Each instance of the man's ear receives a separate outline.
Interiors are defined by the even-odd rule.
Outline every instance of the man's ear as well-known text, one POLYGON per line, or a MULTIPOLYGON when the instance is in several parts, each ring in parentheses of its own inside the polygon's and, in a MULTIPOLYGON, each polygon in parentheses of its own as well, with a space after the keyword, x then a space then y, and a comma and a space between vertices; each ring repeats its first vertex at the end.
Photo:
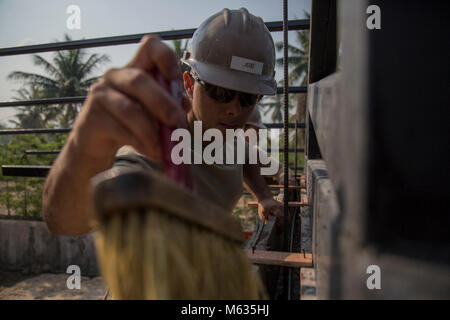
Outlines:
POLYGON ((185 71, 183 75, 184 86, 186 93, 190 99, 194 99, 193 98, 194 81, 192 78, 189 73, 190 72, 185 71))

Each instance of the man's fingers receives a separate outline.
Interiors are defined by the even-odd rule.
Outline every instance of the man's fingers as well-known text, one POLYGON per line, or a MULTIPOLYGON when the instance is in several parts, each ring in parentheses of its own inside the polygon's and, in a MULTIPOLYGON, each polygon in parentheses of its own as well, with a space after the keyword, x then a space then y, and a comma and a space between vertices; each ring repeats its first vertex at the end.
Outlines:
POLYGON ((158 129, 158 124, 138 102, 109 87, 106 86, 99 94, 99 101, 106 112, 110 113, 113 117, 130 131, 136 138, 142 146, 146 154, 154 153, 159 148, 158 129))
POLYGON ((265 209, 264 208, 260 203, 258 206, 258 215, 261 221, 262 220, 264 216, 265 220, 264 224, 268 224, 267 223, 269 219, 270 211, 265 209))
MULTIPOLYGON (((98 89, 96 89, 96 98, 88 97, 88 99, 96 99, 95 108, 93 103, 89 116, 91 120, 89 122, 98 124, 97 130, 85 130, 83 127, 86 122, 82 122, 76 123, 78 133, 81 137, 81 140, 86 141, 93 140, 104 141, 103 145, 98 145, 98 149, 94 150, 90 150, 90 152, 98 152, 102 149, 109 149, 114 150, 115 147, 119 145, 131 145, 136 148, 142 148, 141 144, 139 141, 131 131, 114 117, 111 113, 104 111, 98 100, 98 89)), ((81 116, 86 116, 82 109, 81 116)))
POLYGON ((142 38, 140 46, 137 53, 127 67, 140 68, 150 72, 156 67, 163 75, 166 79, 171 80, 181 78, 181 70, 179 66, 178 60, 173 50, 161 41, 159 37, 152 35, 147 35, 142 38))
POLYGON ((157 84, 153 77, 143 70, 136 68, 125 68, 121 69, 111 69, 106 72, 104 76, 105 82, 117 90, 131 97, 136 100, 152 115, 165 124, 171 127, 177 126, 185 117, 185 112, 182 108, 161 86, 157 84))

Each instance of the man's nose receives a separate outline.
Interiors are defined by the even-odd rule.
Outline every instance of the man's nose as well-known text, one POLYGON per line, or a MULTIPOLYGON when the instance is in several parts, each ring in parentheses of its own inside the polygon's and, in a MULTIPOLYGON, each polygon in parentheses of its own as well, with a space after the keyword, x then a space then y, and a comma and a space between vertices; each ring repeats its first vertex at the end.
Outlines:
POLYGON ((226 110, 227 115, 235 117, 241 114, 242 108, 240 104, 239 97, 237 96, 235 96, 232 101, 228 102, 230 103, 225 104, 227 109, 226 110))

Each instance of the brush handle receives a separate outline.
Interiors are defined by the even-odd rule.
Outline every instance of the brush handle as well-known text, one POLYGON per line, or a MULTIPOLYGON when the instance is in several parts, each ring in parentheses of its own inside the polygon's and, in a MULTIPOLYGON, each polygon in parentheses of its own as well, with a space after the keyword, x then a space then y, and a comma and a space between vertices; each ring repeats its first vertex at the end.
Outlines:
MULTIPOLYGON (((171 138, 172 132, 177 128, 170 128, 160 122, 159 123, 159 131, 162 153, 162 163, 163 173, 170 179, 181 185, 182 185, 191 190, 193 189, 192 175, 190 166, 185 164, 175 165, 171 159, 171 153, 173 148, 176 144, 171 138)), ((182 104, 183 90, 183 85, 181 80, 177 80, 167 81, 157 70, 153 71, 153 76, 159 85, 163 87, 180 105, 182 104)))

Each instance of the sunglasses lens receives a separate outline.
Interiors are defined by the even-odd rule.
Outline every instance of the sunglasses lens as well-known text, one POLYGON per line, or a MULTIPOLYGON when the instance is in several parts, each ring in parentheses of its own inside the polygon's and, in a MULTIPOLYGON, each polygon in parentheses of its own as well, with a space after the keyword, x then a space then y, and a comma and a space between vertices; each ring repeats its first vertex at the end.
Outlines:
POLYGON ((221 103, 227 103, 231 102, 235 95, 233 91, 213 85, 209 84, 206 84, 205 89, 205 90, 208 95, 208 96, 221 103))
POLYGON ((235 95, 235 92, 224 88, 218 87, 216 87, 217 96, 217 100, 224 103, 228 103, 232 101, 235 95))
MULTIPOLYGON (((255 104, 260 100, 261 96, 259 95, 250 94, 246 93, 242 93, 216 86, 205 82, 201 82, 204 87, 206 92, 209 97, 221 103, 227 103, 231 102, 236 95, 237 94, 239 98, 239 101, 242 107, 247 107, 251 106, 255 104)), ((196 76, 195 81, 201 81, 196 76)))
POLYGON ((259 100, 259 95, 258 95, 242 93, 239 95, 241 107, 242 106, 245 107, 253 106, 252 105, 256 104, 259 100))

